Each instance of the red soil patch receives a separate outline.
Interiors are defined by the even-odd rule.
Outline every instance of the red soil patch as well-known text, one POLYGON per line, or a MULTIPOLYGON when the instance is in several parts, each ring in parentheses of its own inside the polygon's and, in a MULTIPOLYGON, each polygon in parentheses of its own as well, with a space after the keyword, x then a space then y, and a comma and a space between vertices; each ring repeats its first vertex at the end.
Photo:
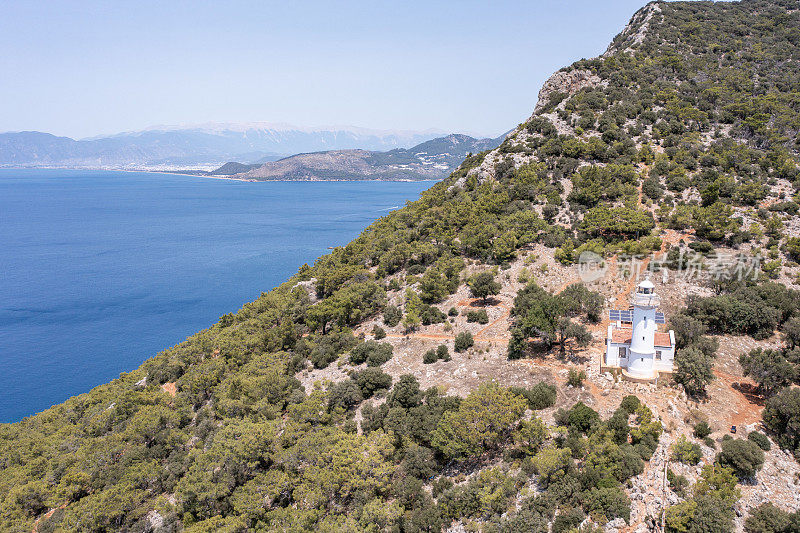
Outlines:
POLYGON ((761 413, 764 402, 763 398, 759 395, 755 394, 757 387, 755 383, 748 379, 715 369, 714 373, 718 380, 726 386, 730 391, 726 399, 734 403, 730 406, 728 425, 743 426, 758 423, 761 419, 761 413))
POLYGON ((175 397, 177 393, 177 387, 175 382, 167 382, 169 383, 164 383, 161 387, 163 391, 172 397, 175 397))

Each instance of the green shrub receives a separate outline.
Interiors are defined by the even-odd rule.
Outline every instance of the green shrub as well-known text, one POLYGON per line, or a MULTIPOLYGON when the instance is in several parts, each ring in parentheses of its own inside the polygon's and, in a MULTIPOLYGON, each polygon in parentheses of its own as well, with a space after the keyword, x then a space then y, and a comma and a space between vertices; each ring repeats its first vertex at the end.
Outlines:
POLYGON ((653 200, 658 200, 663 196, 664 190, 657 178, 650 176, 643 180, 642 191, 645 195, 653 200))
POLYGON ((410 409, 418 406, 422 399, 422 395, 418 380, 412 375, 406 374, 401 376, 397 383, 396 382, 391 392, 387 399, 387 404, 391 407, 401 407, 405 409, 410 409))
POLYGON ((760 448, 764 451, 769 451, 771 448, 771 444, 767 436, 762 433, 755 431, 748 433, 748 440, 756 444, 760 448))
POLYGON ((512 392, 525 398, 528 402, 530 410, 541 410, 553 406, 556 400, 557 388, 553 385, 548 384, 544 382, 540 382, 528 389, 521 387, 511 387, 512 392))
POLYGON ((501 531, 506 532, 537 533, 549 531, 549 517, 536 509, 524 505, 518 512, 510 512, 501 525, 501 531))
POLYGON ((666 514, 666 533, 703 532, 727 532, 734 531, 733 522, 734 514, 731 503, 713 496, 704 495, 700 497, 679 503, 668 508, 666 514))
POLYGON ((800 529, 800 513, 788 513, 768 502, 762 504, 751 512, 745 521, 744 528, 747 533, 794 533, 800 529))
POLYGON ((445 361, 450 361, 451 359, 447 345, 439 345, 436 350, 436 354, 438 359, 445 361))
POLYGON ((476 322, 482 324, 488 324, 489 320, 486 310, 481 309, 476 311, 472 310, 467 313, 467 322, 476 322))
MULTIPOLYGON (((669 328, 673 330, 675 335, 676 345, 677 349, 682 349, 688 346, 703 335, 707 333, 708 328, 701 320, 682 313, 676 313, 670 319, 669 324, 669 328)), ((675 265, 684 267, 686 265, 675 265)), ((677 251, 677 247, 672 249, 677 251)))
POLYGON ((705 395, 706 391, 706 386, 715 378, 712 370, 713 364, 713 359, 698 348, 694 346, 689 347, 678 350, 675 356, 675 362, 676 370, 673 378, 675 382, 681 385, 689 396, 696 397, 701 397, 705 395))
POLYGON ((370 353, 368 357, 366 362, 369 367, 378 367, 382 365, 391 359, 393 355, 393 349, 391 345, 387 344, 383 344, 380 348, 370 353))
POLYGON ((432 364, 438 361, 439 357, 434 349, 429 349, 424 353, 423 358, 423 364, 432 364))
POLYGON ((420 308, 419 314, 422 325, 426 325, 442 323, 448 318, 441 310, 434 306, 423 304, 420 308))
POLYGON ((364 399, 359 386, 355 381, 350 379, 333 384, 330 389, 329 394, 329 408, 341 407, 345 409, 349 409, 359 404, 364 399))
POLYGON ((706 421, 699 421, 694 427, 693 433, 696 438, 704 439, 710 435, 712 431, 709 425, 706 421))
POLYGON ((453 487, 454 485, 453 481, 447 477, 441 477, 432 483, 432 494, 435 498, 445 491, 453 487))
POLYGON ((456 352, 461 352, 465 351, 474 345, 474 340, 472 334, 469 332, 461 332, 456 335, 454 343, 456 352))
POLYGON ((509 390, 492 383, 485 383, 476 390, 470 393, 460 404, 457 410, 445 412, 431 436, 432 445, 446 456, 455 459, 464 459, 477 456, 507 440, 513 428, 523 415, 527 407, 527 402, 509 390))
POLYGON ((631 429, 631 441, 634 445, 636 450, 644 460, 650 460, 657 446, 663 427, 660 421, 654 419, 652 411, 646 405, 642 404, 637 410, 636 415, 638 426, 631 429))
POLYGON ((629 413, 627 414, 633 414, 640 408, 641 402, 637 396, 633 395, 627 395, 621 400, 620 407, 629 413))
POLYGON ((794 364, 785 357, 782 350, 764 349, 758 348, 751 351, 747 354, 740 354, 739 361, 743 369, 744 375, 752 377, 758 384, 765 396, 771 396, 783 388, 791 384, 796 378, 797 371, 794 364))
POLYGON ((681 462, 690 465, 697 465, 702 457, 702 453, 699 445, 690 441, 682 434, 679 439, 673 444, 671 456, 672 460, 681 462))
POLYGON ((517 493, 516 481, 498 468, 492 468, 487 470, 482 470, 465 484, 448 489, 439 497, 439 505, 444 516, 451 520, 458 520, 464 518, 479 518, 485 520, 498 516, 506 511, 511 498, 517 493))
POLYGON ((577 529, 577 528, 584 520, 586 515, 581 508, 569 508, 568 509, 562 510, 555 518, 552 524, 552 533, 566 533, 577 529))
POLYGON ((587 376, 585 370, 579 370, 574 368, 570 368, 568 373, 567 384, 573 387, 577 388, 581 387, 587 376))
POLYGON ((417 265, 412 265, 408 267, 406 271, 407 275, 414 276, 416 276, 424 273, 427 269, 424 265, 415 264, 417 265))
POLYGON ((372 330, 372 334, 375 340, 380 340, 385 338, 386 336, 386 332, 384 329, 377 325, 375 325, 372 330))
POLYGON ((501 286, 495 279, 493 274, 490 272, 482 272, 469 278, 467 282, 471 292, 474 297, 482 299, 485 304, 488 298, 488 297, 499 293, 501 286))
POLYGON ((668 469, 667 474, 667 479, 671 489, 676 494, 681 497, 685 497, 686 491, 690 484, 689 480, 685 476, 676 474, 671 470, 673 469, 668 469))
POLYGON ((628 423, 629 417, 629 413, 624 409, 619 407, 607 421, 608 430, 611 432, 613 441, 617 444, 623 444, 628 442, 628 436, 630 431, 630 427, 628 423))
POLYGON ((383 320, 385 324, 391 327, 397 326, 400 322, 402 318, 402 312, 399 308, 395 306, 389 305, 384 309, 383 316, 383 320))
POLYGON ((402 461, 399 466, 404 475, 410 476, 427 481, 435 472, 436 462, 435 464, 433 451, 429 448, 412 443, 405 450, 402 461))
POLYGON ((316 342, 312 349, 309 357, 315 368, 324 368, 337 359, 339 355, 355 345, 358 341, 350 331, 343 330, 341 331, 334 331, 320 337, 316 342))
POLYGON ((644 461, 648 461, 651 459, 657 445, 657 443, 650 442, 646 441, 647 442, 639 442, 634 445, 634 449, 637 453, 644 461))
POLYGON ((764 462, 764 452, 759 446, 750 441, 742 439, 723 440, 721 450, 717 455, 716 460, 719 464, 732 468, 734 472, 740 480, 753 478, 761 468, 764 462))
POLYGON ((552 407, 556 402, 557 389, 555 385, 548 384, 544 382, 540 382, 529 389, 529 393, 527 397, 531 409, 535 410, 539 410, 552 407))
POLYGON ((787 388, 767 400, 762 415, 765 427, 771 432, 781 447, 793 451, 796 455, 800 455, 800 389, 794 388, 787 388))
POLYGON ((459 313, 457 308, 455 307, 451 307, 448 311, 448 316, 453 317, 459 316, 458 315, 459 313))
MULTIPOLYGON (((413 510, 408 512, 403 515, 402 524, 403 531, 421 532, 434 531, 441 531, 444 525, 439 508, 432 502, 430 497, 423 493, 423 498, 421 502, 413 506, 413 510)), ((375 526, 371 523, 366 526, 375 526)))
POLYGON ((529 420, 522 420, 517 429, 513 434, 513 440, 519 447, 516 449, 526 455, 534 455, 538 450, 548 436, 548 430, 545 424, 539 418, 534 416, 529 420))
POLYGON ((571 429, 583 433, 590 433, 601 421, 599 414, 593 409, 581 402, 577 402, 570 410, 566 411, 560 409, 556 414, 556 422, 561 425, 566 425, 571 429))
POLYGON ((584 509, 593 516, 601 516, 608 520, 612 520, 615 518, 623 518, 627 523, 630 519, 630 500, 627 495, 621 487, 617 486, 613 487, 595 487, 583 492, 580 496, 584 509))
MULTIPOLYGON (((754 286, 744 286, 728 283, 720 286, 725 292, 715 296, 689 298, 685 313, 699 320, 713 333, 721 333, 733 331, 752 336, 757 339, 764 339, 772 335, 775 329, 792 316, 797 309, 798 303, 797 291, 775 282, 769 282, 754 286)), ((722 277, 721 282, 736 281, 735 277, 722 277)))
POLYGON ((386 391, 390 389, 392 384, 392 380, 391 376, 385 373, 380 368, 375 367, 362 370, 353 374, 352 378, 358 385, 364 398, 369 398, 379 391, 386 391))
POLYGON ((358 345, 351 350, 349 359, 351 364, 355 365, 359 365, 366 362, 368 366, 372 367, 379 366, 392 358, 393 347, 389 343, 379 343, 375 341, 367 341, 358 345))

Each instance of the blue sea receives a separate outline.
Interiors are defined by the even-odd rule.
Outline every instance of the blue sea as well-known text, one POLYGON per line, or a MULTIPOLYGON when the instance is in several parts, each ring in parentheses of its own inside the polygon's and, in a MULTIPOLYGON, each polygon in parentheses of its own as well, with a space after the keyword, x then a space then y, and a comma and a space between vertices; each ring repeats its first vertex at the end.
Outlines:
POLYGON ((14 169, 0 170, 0 422, 16 421, 132 370, 150 356, 177 343, 284 281, 301 266, 328 252, 328 247, 346 244, 374 220, 420 195, 432 182, 245 182, 156 173, 14 169))

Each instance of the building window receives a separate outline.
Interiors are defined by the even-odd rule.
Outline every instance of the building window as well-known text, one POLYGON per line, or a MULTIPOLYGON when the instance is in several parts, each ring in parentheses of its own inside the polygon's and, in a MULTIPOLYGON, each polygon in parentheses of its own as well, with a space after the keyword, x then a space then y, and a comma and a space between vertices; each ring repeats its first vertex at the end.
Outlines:
POLYGON ((655 355, 655 360, 660 361, 662 358, 662 353, 660 350, 656 350, 655 355))
POLYGON ((624 347, 619 347, 619 354, 618 354, 620 358, 625 358, 626 356, 626 348, 624 347))

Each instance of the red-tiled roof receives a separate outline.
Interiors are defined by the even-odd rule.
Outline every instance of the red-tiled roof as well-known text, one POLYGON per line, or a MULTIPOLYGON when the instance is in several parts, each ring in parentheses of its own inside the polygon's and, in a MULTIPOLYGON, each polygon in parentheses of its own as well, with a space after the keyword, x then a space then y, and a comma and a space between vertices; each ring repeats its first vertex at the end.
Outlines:
POLYGON ((632 338, 632 330, 628 329, 618 329, 616 328, 612 330, 612 342, 615 343, 622 343, 620 344, 630 343, 632 338))
MULTIPOLYGON (((614 343, 623 344, 627 344, 631 343, 632 337, 632 329, 626 329, 614 328, 612 331, 612 337, 611 341, 614 343)), ((660 347, 672 347, 669 332, 656 332, 654 335, 654 345, 660 347)))
POLYGON ((654 342, 655 346, 664 347, 671 347, 671 341, 670 336, 668 332, 656 332, 655 335, 654 342))

